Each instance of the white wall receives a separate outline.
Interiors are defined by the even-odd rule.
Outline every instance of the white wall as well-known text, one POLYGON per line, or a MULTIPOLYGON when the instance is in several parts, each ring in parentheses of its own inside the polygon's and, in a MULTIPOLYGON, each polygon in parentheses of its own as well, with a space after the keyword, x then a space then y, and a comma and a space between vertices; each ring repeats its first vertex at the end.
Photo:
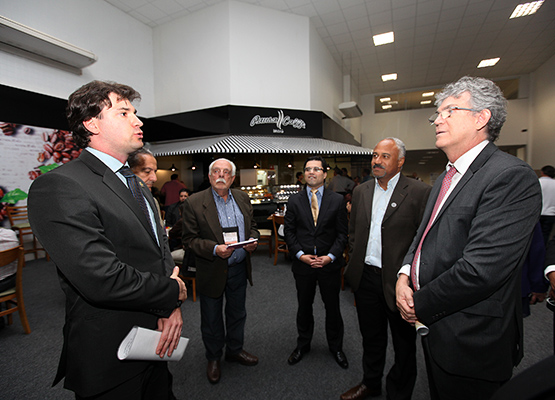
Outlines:
POLYGON ((154 28, 154 85, 157 116, 217 106, 231 103, 230 90, 230 37, 229 4, 222 3, 154 28))
POLYGON ((530 105, 530 114, 531 136, 533 139, 531 151, 532 155, 532 166, 536 169, 540 169, 546 165, 555 165, 555 56, 554 56, 532 74, 532 93, 530 105))
POLYGON ((98 56, 98 61, 89 67, 85 68, 81 76, 0 51, 0 80, 2 84, 60 98, 65 98, 80 86, 94 79, 114 81, 130 85, 140 92, 143 99, 138 109, 140 115, 152 116, 154 111, 153 70, 152 53, 153 55, 152 29, 102 0, 51 0, 47 1, 25 0, 0 0, 2 15, 15 21, 92 52, 98 56))
POLYGON ((231 82, 231 104, 298 109, 310 109, 310 76, 309 17, 294 15, 270 9, 232 1, 230 5, 231 36, 230 53, 231 74, 229 78, 231 82))

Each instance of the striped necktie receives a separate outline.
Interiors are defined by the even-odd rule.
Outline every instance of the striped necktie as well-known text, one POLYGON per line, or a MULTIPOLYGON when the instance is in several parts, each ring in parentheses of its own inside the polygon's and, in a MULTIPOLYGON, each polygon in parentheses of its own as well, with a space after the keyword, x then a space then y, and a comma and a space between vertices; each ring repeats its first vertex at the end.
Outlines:
POLYGON ((145 199, 138 181, 137 177, 129 167, 124 166, 117 171, 120 173, 126 178, 128 186, 134 197, 138 203, 146 218, 153 233, 155 233, 151 222, 150 216, 145 199))
POLYGON ((414 289, 417 290, 420 288, 419 283, 417 280, 416 268, 417 260, 419 259, 422 247, 423 242, 427 234, 430 229, 433 222, 440 206, 445 196, 448 191, 452 181, 453 177, 457 171, 455 167, 452 164, 450 168, 444 177, 439 194, 437 198, 431 215, 425 230, 420 241, 413 260, 411 267, 411 279, 414 289))
POLYGON ((315 227, 317 224, 318 214, 319 212, 318 201, 316 193, 317 193, 318 189, 311 189, 312 196, 311 197, 311 209, 315 227))

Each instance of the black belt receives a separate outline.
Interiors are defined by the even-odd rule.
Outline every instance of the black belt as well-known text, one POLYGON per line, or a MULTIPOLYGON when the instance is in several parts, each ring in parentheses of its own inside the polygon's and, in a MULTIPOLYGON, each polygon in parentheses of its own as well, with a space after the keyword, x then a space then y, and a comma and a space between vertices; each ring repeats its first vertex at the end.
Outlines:
POLYGON ((366 267, 371 271, 376 274, 380 274, 382 273, 382 269, 379 267, 371 265, 365 263, 365 267, 366 267))

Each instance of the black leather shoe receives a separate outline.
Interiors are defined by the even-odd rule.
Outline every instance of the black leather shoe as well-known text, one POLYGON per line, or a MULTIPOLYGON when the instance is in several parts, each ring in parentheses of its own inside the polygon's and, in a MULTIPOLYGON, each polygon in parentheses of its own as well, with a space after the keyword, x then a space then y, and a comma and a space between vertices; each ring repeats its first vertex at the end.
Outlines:
POLYGON ((340 398, 342 400, 360 400, 364 399, 368 397, 376 397, 381 395, 381 389, 375 389, 373 390, 367 387, 365 384, 361 383, 361 384, 357 385, 341 395, 340 398))
POLYGON ((226 353, 225 358, 226 361, 231 362, 238 362, 242 365, 248 366, 252 366, 257 365, 258 361, 257 357, 243 350, 239 353, 235 354, 226 353))
POLYGON ((334 358, 335 360, 340 367, 344 369, 347 369, 349 365, 348 366, 348 361, 343 351, 333 352, 334 358))
POLYGON ((294 365, 301 361, 304 355, 310 351, 310 347, 306 348, 297 348, 293 351, 288 359, 288 364, 290 365, 294 365))
POLYGON ((215 384, 216 384, 220 381, 221 373, 220 366, 220 362, 221 361, 218 360, 214 361, 209 361, 207 367, 207 377, 210 383, 215 384))

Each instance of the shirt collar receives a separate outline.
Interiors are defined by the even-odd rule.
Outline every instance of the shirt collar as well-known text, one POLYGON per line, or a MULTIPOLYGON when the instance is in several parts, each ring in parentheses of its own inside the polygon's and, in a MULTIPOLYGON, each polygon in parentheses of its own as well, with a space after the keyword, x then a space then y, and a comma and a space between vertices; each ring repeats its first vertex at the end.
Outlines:
MULTIPOLYGON (((396 175, 389 180, 387 185, 387 189, 386 191, 390 189, 394 189, 396 186, 400 178, 400 173, 399 171, 396 175)), ((377 177, 376 179, 375 177, 375 183, 376 187, 378 187, 382 190, 383 190, 379 184, 377 177)))
POLYGON ((96 149, 90 147, 86 147, 85 149, 102 161, 109 168, 115 173, 124 165, 120 161, 113 157, 103 152, 96 149))
POLYGON ((485 148, 489 142, 489 140, 484 140, 469 150, 460 157, 453 163, 448 163, 446 169, 450 165, 454 165, 457 170, 458 174, 464 175, 470 166, 481 152, 485 148))
MULTIPOLYGON (((312 195, 312 188, 310 188, 307 184, 306 186, 306 190, 309 197, 309 199, 312 195)), ((320 193, 318 194, 323 195, 324 187, 324 185, 322 185, 317 189, 317 193, 320 193)))

